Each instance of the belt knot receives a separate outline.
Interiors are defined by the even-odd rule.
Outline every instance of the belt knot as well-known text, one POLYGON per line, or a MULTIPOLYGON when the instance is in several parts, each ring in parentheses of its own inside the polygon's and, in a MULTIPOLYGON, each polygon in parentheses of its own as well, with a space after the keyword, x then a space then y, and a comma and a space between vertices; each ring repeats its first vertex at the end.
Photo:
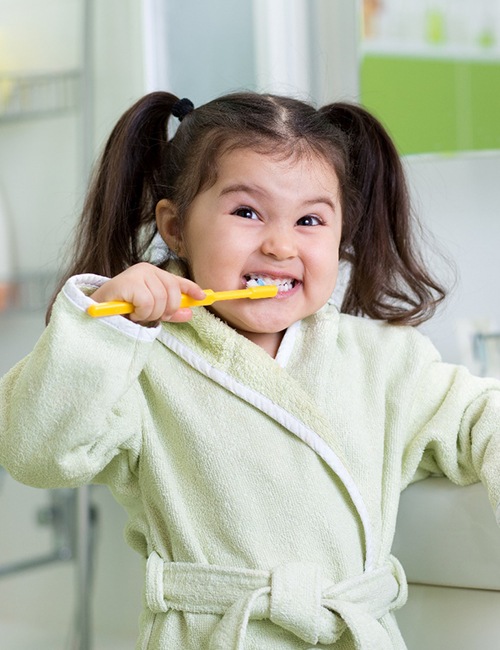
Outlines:
POLYGON ((270 621, 291 632, 304 641, 313 644, 318 643, 319 635, 322 592, 322 580, 320 567, 312 563, 288 563, 278 566, 271 571, 270 612, 270 621))
POLYGON ((402 567, 394 557, 390 557, 382 566, 368 570, 361 574, 336 583, 322 575, 321 567, 313 563, 293 562, 282 564, 269 571, 191 563, 165 562, 154 551, 148 558, 146 573, 146 602, 151 611, 161 613, 171 609, 193 613, 218 614, 221 618, 210 639, 209 650, 243 650, 249 621, 267 619, 311 645, 336 643, 347 627, 351 633, 357 650, 390 650, 392 643, 380 619, 393 610, 402 606, 406 599, 406 581, 402 567))

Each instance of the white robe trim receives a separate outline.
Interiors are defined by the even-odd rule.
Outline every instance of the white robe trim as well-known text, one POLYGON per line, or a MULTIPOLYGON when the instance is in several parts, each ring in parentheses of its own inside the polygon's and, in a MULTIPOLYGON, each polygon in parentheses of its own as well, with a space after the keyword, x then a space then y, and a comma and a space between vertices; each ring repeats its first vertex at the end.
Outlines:
MULTIPOLYGON (((81 311, 86 311, 89 306, 96 303, 87 293, 91 293, 104 284, 109 278, 93 274, 81 274, 70 278, 64 286, 63 292, 66 297, 75 307, 81 311)), ((136 323, 120 315, 99 318, 98 320, 105 325, 113 328, 136 340, 148 342, 152 342, 156 339, 161 326, 151 327, 145 327, 136 323)))
POLYGON ((291 355, 297 335, 300 329, 302 321, 297 321, 290 326, 286 331, 282 340, 275 358, 276 361, 280 367, 285 368, 291 355))

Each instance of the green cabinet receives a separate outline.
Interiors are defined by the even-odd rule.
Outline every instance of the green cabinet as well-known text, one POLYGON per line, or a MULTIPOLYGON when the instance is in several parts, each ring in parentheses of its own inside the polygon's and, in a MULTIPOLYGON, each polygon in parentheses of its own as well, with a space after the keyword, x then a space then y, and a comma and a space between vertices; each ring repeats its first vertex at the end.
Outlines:
POLYGON ((360 95, 362 104, 377 115, 389 130, 402 154, 500 149, 500 59, 459 59, 389 54, 365 53, 361 59, 360 80, 360 95))

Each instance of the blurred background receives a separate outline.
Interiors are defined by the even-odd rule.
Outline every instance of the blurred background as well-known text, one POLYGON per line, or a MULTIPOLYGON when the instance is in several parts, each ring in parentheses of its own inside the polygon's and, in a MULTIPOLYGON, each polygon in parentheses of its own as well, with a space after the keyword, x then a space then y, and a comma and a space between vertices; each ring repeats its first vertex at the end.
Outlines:
MULTIPOLYGON (((447 361, 467 364, 474 372, 500 374, 499 345, 500 303, 500 0, 209 0, 0 0, 0 375, 27 354, 44 328, 44 311, 82 203, 92 165, 119 115, 145 92, 164 88, 199 105, 222 93, 244 89, 292 94, 320 105, 335 100, 360 101, 380 117, 394 137, 407 169, 415 208, 430 236, 426 259, 455 288, 445 306, 424 329, 447 361), (433 250, 434 245, 454 263, 454 273, 433 250)), ((123 544, 124 515, 105 490, 97 488, 85 494, 33 490, 15 483, 0 470, 0 645, 3 650, 90 650, 133 649, 141 596, 141 561, 123 544)))

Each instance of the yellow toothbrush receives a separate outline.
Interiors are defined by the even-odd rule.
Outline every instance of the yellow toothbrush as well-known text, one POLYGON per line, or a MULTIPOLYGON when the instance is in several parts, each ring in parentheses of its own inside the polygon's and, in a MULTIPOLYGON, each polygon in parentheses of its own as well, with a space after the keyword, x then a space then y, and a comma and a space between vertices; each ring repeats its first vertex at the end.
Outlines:
MULTIPOLYGON (((239 290, 227 291, 214 291, 209 289, 205 290, 206 296, 203 300, 196 300, 185 294, 181 294, 181 301, 180 308, 210 305, 217 301, 229 300, 245 298, 255 299, 275 297, 278 291, 278 287, 274 285, 262 285, 239 290)), ((128 314, 134 312, 134 304, 122 301, 111 301, 109 302, 97 303, 88 307, 87 312, 93 317, 102 317, 106 316, 128 314)))

